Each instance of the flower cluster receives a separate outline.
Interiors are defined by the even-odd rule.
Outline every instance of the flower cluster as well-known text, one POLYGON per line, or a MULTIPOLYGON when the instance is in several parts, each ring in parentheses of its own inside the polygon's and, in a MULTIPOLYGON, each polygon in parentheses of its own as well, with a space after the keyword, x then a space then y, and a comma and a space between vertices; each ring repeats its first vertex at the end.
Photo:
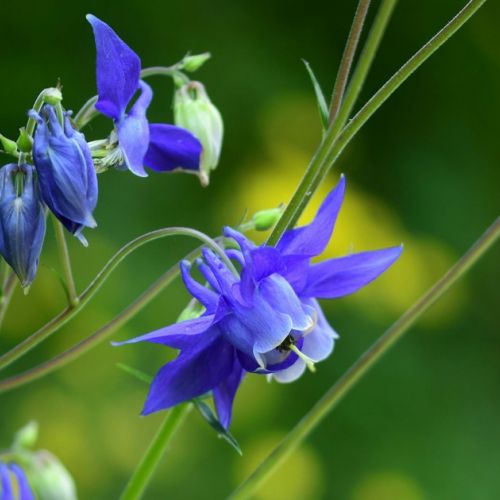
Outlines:
POLYGON ((143 410, 145 414, 168 408, 211 391, 220 421, 226 429, 230 425, 233 401, 237 390, 246 373, 264 374, 279 382, 292 382, 301 376, 307 367, 314 371, 314 363, 324 360, 331 354, 338 335, 327 322, 317 300, 338 298, 355 292, 375 279, 397 260, 402 250, 402 246, 354 254, 311 264, 311 259, 321 254, 329 242, 344 197, 345 181, 343 176, 335 189, 325 199, 312 223, 286 232, 275 247, 257 246, 242 234, 230 228, 225 228, 224 235, 237 243, 238 249, 226 249, 227 256, 239 266, 240 272, 236 274, 211 250, 204 249, 196 265, 209 286, 196 282, 190 274, 190 262, 181 262, 182 278, 188 291, 206 309, 200 317, 180 322, 125 342, 148 341, 181 350, 179 356, 160 370, 153 381, 143 410))
MULTIPOLYGON (((0 253, 17 274, 23 287, 29 287, 36 274, 45 234, 46 207, 73 234, 86 246, 87 242, 82 233, 84 228, 93 228, 97 225, 93 215, 98 199, 97 173, 112 167, 129 170, 139 176, 146 176, 145 166, 159 172, 182 170, 198 174, 204 185, 208 183, 209 171, 217 165, 222 139, 222 121, 218 112, 205 94, 199 100, 203 105, 181 112, 186 107, 179 104, 177 115, 186 128, 164 123, 149 123, 146 114, 153 97, 152 89, 141 77, 141 62, 139 57, 108 25, 92 15, 87 15, 95 36, 96 51, 96 75, 98 95, 92 102, 98 112, 114 121, 113 130, 107 138, 88 142, 62 104, 62 94, 59 88, 46 89, 29 114, 29 122, 16 143, 0 135, 5 152, 16 157, 18 161, 0 168, 0 253)), ((185 57, 173 75, 184 75, 179 87, 193 85, 202 88, 200 82, 191 82, 179 69, 195 70, 207 59, 206 55, 185 57)))

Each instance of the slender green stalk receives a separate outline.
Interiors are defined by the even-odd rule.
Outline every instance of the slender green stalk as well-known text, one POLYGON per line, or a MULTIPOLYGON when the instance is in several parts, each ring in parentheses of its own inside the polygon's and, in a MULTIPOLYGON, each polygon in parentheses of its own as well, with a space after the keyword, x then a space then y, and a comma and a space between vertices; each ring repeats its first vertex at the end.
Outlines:
POLYGON ((284 232, 295 224, 319 185, 343 150, 359 130, 380 107, 399 87, 419 67, 439 48, 471 18, 487 0, 470 0, 462 10, 395 73, 354 117, 341 132, 341 122, 337 119, 328 129, 304 176, 268 240, 268 245, 275 246, 284 232))
MULTIPOLYGON (((37 97, 33 105, 32 109, 37 112, 41 110, 43 105, 45 101, 46 93, 46 89, 43 89, 37 97)), ((26 127, 26 132, 30 137, 33 136, 34 131, 36 124, 36 120, 29 116, 26 127)))
POLYGON ((237 489, 229 498, 236 500, 242 500, 251 498, 271 475, 320 423, 328 414, 354 386, 388 351, 445 292, 452 286, 490 249, 500 236, 500 218, 498 218, 483 234, 460 260, 419 300, 398 319, 355 363, 324 395, 258 467, 237 489))
POLYGON ((337 118, 341 105, 352 65, 363 27, 370 3, 370 0, 359 0, 352 24, 336 77, 331 100, 329 115, 329 123, 333 123, 337 118))
POLYGON ((74 309, 79 303, 79 299, 72 270, 71 262, 66 240, 63 226, 55 216, 52 216, 59 257, 63 270, 65 290, 66 290, 69 306, 74 309))
POLYGON ((337 118, 343 128, 352 111, 361 91, 382 39, 397 2, 397 0, 383 0, 380 6, 373 23, 355 69, 353 73, 343 99, 341 108, 337 118))
POLYGON ((120 249, 108 262, 96 277, 78 298, 79 302, 77 306, 66 308, 37 331, 0 357, 0 369, 3 369, 38 345, 80 312, 105 282, 109 276, 124 259, 144 244, 167 236, 182 235, 192 237, 202 241, 207 246, 217 253, 233 273, 238 274, 234 266, 216 242, 204 234, 191 228, 174 227, 160 229, 143 235, 133 240, 120 249))
POLYGON ((7 274, 3 282, 2 294, 0 298, 0 331, 2 326, 4 319, 12 297, 15 291, 18 282, 17 277, 11 269, 7 274))
POLYGON ((185 419, 192 408, 192 404, 182 404, 173 408, 168 412, 166 417, 149 447, 133 474, 119 500, 137 500, 141 498, 150 481, 157 466, 163 456, 172 437, 185 419))

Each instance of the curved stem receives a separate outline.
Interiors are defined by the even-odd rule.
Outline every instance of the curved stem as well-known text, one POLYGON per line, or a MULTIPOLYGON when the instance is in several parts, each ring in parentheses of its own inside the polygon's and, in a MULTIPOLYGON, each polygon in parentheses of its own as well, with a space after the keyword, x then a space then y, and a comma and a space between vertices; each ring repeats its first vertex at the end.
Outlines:
POLYGON ((0 331, 12 297, 16 288, 18 282, 17 277, 14 272, 10 270, 5 278, 2 291, 2 295, 0 299, 0 331))
POLYGON ((448 289, 452 286, 490 249, 500 236, 500 218, 498 218, 474 244, 462 258, 419 300, 398 319, 352 366, 324 395, 258 467, 237 489, 229 498, 241 500, 251 498, 264 482, 305 439, 352 388, 384 355, 448 289))
POLYGON ((370 0, 359 0, 352 24, 336 77, 331 100, 329 115, 329 123, 333 123, 337 117, 341 106, 351 67, 354 58, 370 3, 370 0))
POLYGON ((183 422, 192 408, 192 404, 182 404, 173 408, 168 412, 166 417, 134 473, 127 484, 125 489, 120 497, 120 500, 137 500, 141 498, 150 481, 157 466, 164 454, 169 444, 172 437, 183 422))
POLYGON ((347 121, 358 98, 374 59, 382 39, 397 2, 397 0, 383 0, 380 6, 373 23, 355 69, 351 78, 338 115, 338 119, 343 127, 347 121))
POLYGON ((65 287, 68 299, 69 306, 73 308, 77 306, 79 302, 79 298, 76 289, 76 287, 72 270, 71 262, 63 227, 59 220, 54 216, 52 216, 59 256, 63 268, 63 272, 65 280, 65 287))
POLYGON ((403 82, 455 33, 459 30, 487 0, 470 0, 465 7, 394 74, 376 93, 354 117, 339 135, 342 126, 339 120, 330 125, 302 180, 268 240, 268 245, 275 246, 284 232, 295 224, 322 180, 326 175, 340 154, 358 131, 403 82))
POLYGON ((147 243, 166 236, 181 235, 193 237, 198 239, 218 254, 232 272, 238 274, 232 263, 218 244, 213 240, 204 234, 191 228, 173 227, 175 228, 165 228, 150 232, 143 235, 130 242, 117 252, 108 262, 96 277, 78 298, 79 302, 77 306, 65 309, 37 331, 0 357, 0 369, 4 368, 28 352, 66 323, 83 309, 83 308, 100 288, 109 276, 124 259, 138 248, 147 243))
MULTIPOLYGON (((37 97, 33 105, 32 109, 38 113, 42 108, 45 101, 46 94, 46 90, 44 88, 37 97)), ((29 116, 26 127, 26 132, 29 137, 33 136, 36 124, 36 120, 29 116)))

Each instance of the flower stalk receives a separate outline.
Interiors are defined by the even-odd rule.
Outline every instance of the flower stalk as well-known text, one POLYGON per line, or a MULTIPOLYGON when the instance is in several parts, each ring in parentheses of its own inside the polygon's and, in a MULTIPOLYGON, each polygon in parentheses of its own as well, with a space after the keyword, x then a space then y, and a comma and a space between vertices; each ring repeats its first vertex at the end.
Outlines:
POLYGON ((431 306, 441 297, 493 246, 500 236, 500 218, 497 218, 494 222, 451 269, 436 283, 381 336, 323 396, 282 441, 241 485, 229 496, 233 500, 244 500, 252 497, 261 486, 286 459, 309 435, 355 385, 389 350, 418 320, 431 306))

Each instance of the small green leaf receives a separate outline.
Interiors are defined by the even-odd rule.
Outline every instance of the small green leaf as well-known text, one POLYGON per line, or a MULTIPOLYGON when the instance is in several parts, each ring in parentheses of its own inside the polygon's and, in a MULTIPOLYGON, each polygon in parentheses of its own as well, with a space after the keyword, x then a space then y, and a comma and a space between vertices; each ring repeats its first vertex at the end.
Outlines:
POLYGON ((241 457, 242 451, 237 441, 231 433, 224 428, 213 412, 209 405, 208 405, 199 398, 196 398, 192 400, 195 406, 199 411, 202 416, 208 423, 217 433, 219 438, 224 439, 241 457))
POLYGON ((129 374, 133 376, 137 379, 148 384, 152 383, 153 377, 148 374, 128 365, 121 363, 117 363, 116 366, 124 371, 129 374))
POLYGON ((319 111, 322 124, 324 130, 328 129, 329 121, 329 111, 328 106, 326 100, 319 83, 309 63, 305 60, 303 60, 304 64, 312 82, 316 97, 318 109, 319 111))

